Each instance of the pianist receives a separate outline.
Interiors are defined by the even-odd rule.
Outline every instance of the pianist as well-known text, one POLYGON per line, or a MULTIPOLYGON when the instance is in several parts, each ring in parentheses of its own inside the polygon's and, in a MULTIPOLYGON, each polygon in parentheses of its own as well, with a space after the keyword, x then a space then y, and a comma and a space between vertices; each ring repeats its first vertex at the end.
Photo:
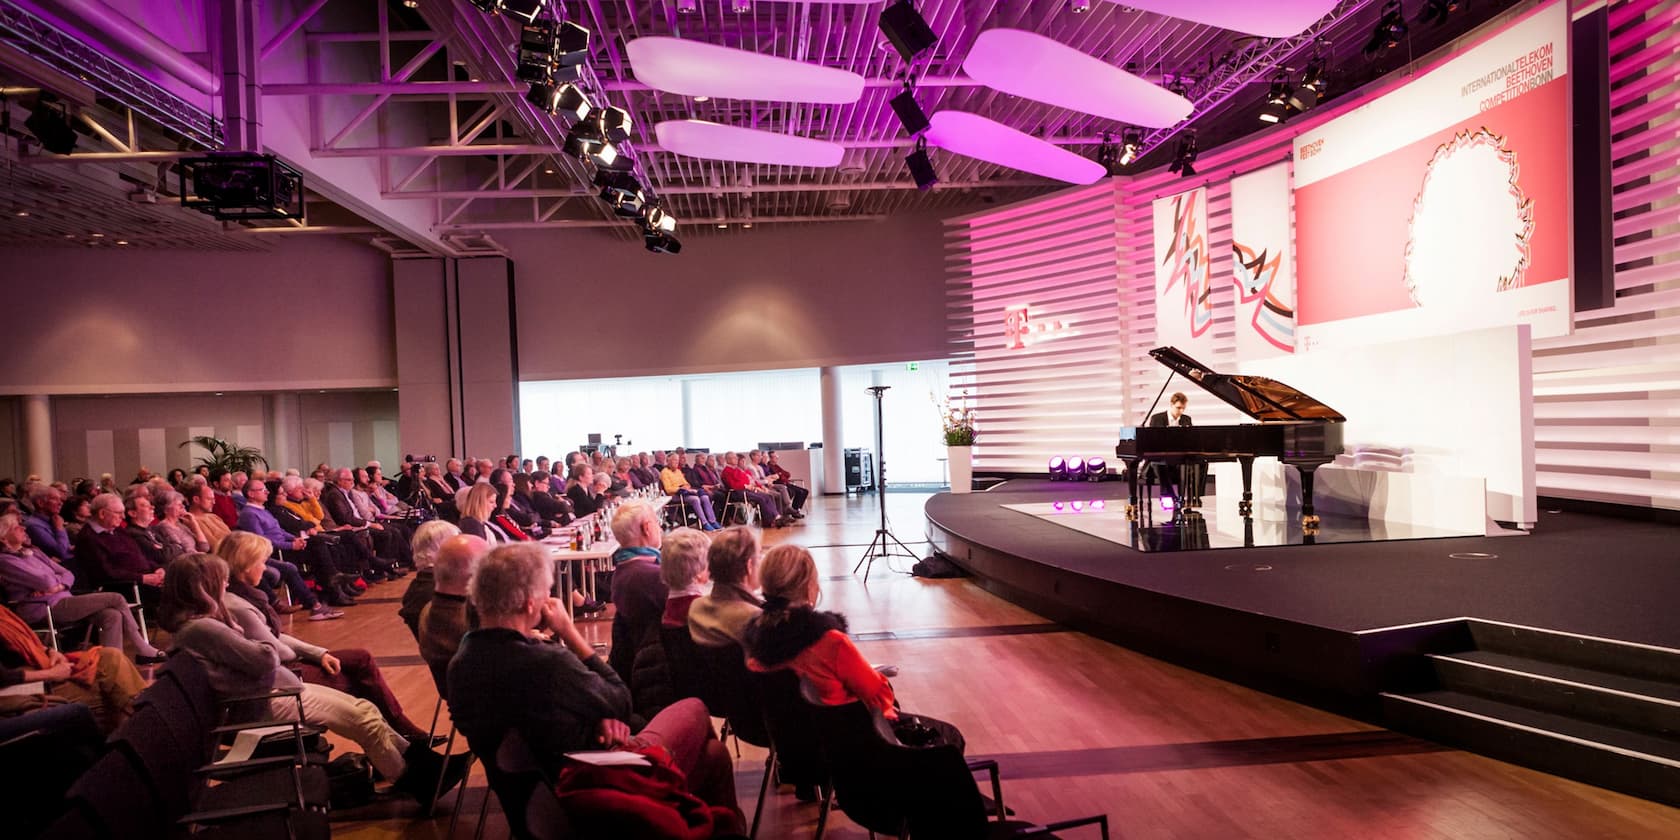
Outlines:
POLYGON ((1181 426, 1192 426, 1191 418, 1188 414, 1184 413, 1187 406, 1187 396, 1182 392, 1175 392, 1170 397, 1168 410, 1152 414, 1146 425, 1152 427, 1181 426))

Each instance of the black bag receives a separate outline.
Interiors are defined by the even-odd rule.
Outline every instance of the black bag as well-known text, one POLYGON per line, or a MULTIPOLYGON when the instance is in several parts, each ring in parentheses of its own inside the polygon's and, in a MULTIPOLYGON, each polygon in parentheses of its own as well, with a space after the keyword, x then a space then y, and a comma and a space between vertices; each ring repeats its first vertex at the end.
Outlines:
POLYGON ((353 809, 370 803, 374 795, 373 769, 366 755, 359 753, 346 753, 332 760, 326 766, 329 788, 330 807, 334 810, 353 809))
POLYGON ((912 575, 919 577, 937 579, 962 577, 966 575, 964 571, 941 552, 936 551, 927 558, 919 561, 912 568, 912 575))

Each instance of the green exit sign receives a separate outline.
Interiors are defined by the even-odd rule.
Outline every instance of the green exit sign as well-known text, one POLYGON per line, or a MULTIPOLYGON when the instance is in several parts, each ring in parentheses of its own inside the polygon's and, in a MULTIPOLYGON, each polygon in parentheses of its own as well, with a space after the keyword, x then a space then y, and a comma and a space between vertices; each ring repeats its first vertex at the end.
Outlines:
POLYGON ((917 371, 919 368, 919 364, 915 362, 906 363, 905 368, 908 371, 917 371))

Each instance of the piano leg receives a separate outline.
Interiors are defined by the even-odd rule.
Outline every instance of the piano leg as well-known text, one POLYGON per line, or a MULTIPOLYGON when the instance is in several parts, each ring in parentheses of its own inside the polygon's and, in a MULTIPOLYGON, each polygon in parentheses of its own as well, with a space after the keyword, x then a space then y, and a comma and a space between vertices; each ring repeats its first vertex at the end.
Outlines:
POLYGON ((1252 512, 1252 467, 1254 458, 1250 456, 1239 456, 1238 459, 1241 470, 1242 482, 1242 498, 1239 503, 1238 510, 1239 514, 1248 518, 1252 512))
POLYGON ((1302 494, 1302 523, 1304 532, 1309 536, 1316 534, 1320 523, 1319 517, 1314 513, 1313 498, 1314 476, 1316 465, 1300 465, 1299 469, 1301 478, 1302 494))
POLYGON ((1139 496, 1139 473, 1143 466, 1142 461, 1132 461, 1127 471, 1129 494, 1129 501, 1126 511, 1126 515, 1129 520, 1137 519, 1139 496))

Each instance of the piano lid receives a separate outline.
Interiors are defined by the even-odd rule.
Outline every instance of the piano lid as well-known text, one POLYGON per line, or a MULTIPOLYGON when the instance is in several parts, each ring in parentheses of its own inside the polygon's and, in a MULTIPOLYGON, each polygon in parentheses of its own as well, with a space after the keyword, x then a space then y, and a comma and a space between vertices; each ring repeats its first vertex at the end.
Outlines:
POLYGON ((1150 351, 1150 355, 1158 361, 1249 416, 1263 422, 1309 421, 1344 422, 1345 417, 1317 400, 1283 383, 1264 377, 1217 373, 1173 347, 1160 347, 1150 351))

